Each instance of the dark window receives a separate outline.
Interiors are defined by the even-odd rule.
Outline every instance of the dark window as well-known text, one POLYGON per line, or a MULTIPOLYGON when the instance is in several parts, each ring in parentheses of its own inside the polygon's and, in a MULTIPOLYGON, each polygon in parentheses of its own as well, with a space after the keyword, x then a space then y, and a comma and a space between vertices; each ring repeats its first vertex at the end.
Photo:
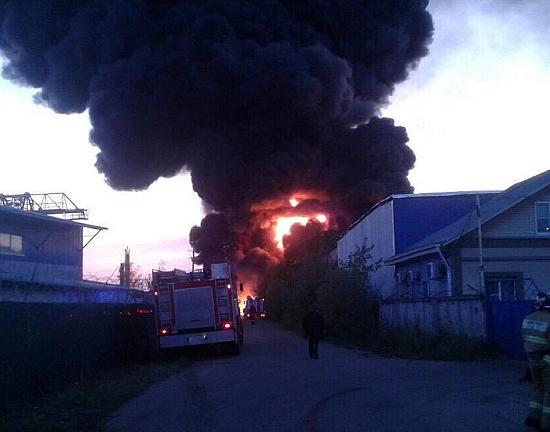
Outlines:
POLYGON ((512 273, 508 275, 504 273, 502 275, 486 277, 486 289, 490 301, 503 301, 524 300, 525 296, 522 277, 516 273, 512 273))
POLYGON ((22 237, 18 235, 11 234, 5 233, 0 233, 0 254, 10 254, 23 255, 23 244, 22 237))
POLYGON ((550 202, 536 202, 536 227, 537 233, 546 233, 550 234, 550 202))

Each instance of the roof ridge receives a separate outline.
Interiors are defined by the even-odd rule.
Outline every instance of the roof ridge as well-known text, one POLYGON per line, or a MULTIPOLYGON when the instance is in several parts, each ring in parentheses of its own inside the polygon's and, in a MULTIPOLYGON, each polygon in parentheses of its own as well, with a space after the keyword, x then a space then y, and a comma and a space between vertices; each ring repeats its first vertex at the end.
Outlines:
MULTIPOLYGON (((484 224, 547 187, 550 186, 550 169, 544 172, 531 177, 523 181, 516 183, 500 193, 486 202, 480 204, 480 214, 481 224, 484 224), (518 190, 523 192, 517 196, 511 195, 518 190), (520 188, 527 188, 527 190, 523 190, 520 188)), ((420 251, 431 246, 446 245, 469 233, 477 227, 477 223, 472 223, 470 220, 476 207, 473 207, 471 211, 444 227, 412 245, 408 250, 404 251, 400 254, 397 254, 393 257, 404 256, 415 251, 420 251)))

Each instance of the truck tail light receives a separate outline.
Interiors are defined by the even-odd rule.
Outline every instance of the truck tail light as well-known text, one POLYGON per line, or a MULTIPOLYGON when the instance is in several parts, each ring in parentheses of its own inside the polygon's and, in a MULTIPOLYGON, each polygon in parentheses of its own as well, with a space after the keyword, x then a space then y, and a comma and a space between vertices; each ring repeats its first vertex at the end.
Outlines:
POLYGON ((223 326, 224 329, 230 329, 231 327, 231 323, 224 323, 223 326))
POLYGON ((171 333, 171 329, 168 327, 162 327, 160 331, 160 334, 163 335, 169 335, 171 333))

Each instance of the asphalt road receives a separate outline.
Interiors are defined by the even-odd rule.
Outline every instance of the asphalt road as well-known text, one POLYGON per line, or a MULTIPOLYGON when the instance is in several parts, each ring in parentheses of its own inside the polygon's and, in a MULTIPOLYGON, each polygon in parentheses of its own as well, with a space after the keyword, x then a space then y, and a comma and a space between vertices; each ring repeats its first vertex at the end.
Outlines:
POLYGON ((418 361, 387 359, 352 351, 321 342, 319 361, 308 359, 307 342, 298 335, 281 330, 277 325, 267 322, 259 322, 252 326, 245 321, 245 345, 240 356, 220 356, 212 353, 193 358, 191 367, 161 383, 154 385, 144 394, 128 402, 116 413, 107 426, 108 432, 161 432, 244 431, 279 432, 283 431, 310 432, 394 432, 403 431, 426 432, 514 432, 526 430, 522 425, 529 399, 529 385, 518 383, 525 366, 519 361, 492 361, 471 363, 418 361))

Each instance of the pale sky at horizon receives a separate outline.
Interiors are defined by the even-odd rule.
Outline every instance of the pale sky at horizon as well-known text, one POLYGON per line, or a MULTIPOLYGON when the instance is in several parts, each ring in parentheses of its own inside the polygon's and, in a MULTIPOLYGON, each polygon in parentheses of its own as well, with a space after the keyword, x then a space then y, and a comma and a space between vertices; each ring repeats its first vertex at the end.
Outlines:
MULTIPOLYGON (((430 55, 424 59, 406 82, 398 85, 391 104, 382 114, 395 119, 396 124, 406 127, 417 161, 409 177, 417 192, 504 189, 516 182, 550 169, 550 156, 546 104, 550 99, 550 0, 525 0, 521 10, 515 0, 452 1, 432 1, 429 9, 434 17, 436 31, 430 55)), ((0 193, 24 193, 64 192, 80 206, 89 209, 89 223, 108 227, 84 251, 85 274, 106 278, 115 271, 122 260, 125 246, 131 247, 132 261, 146 273, 162 260, 169 267, 188 268, 190 252, 187 236, 192 225, 199 224, 203 215, 200 199, 194 194, 188 174, 156 181, 148 190, 139 192, 121 192, 110 189, 94 166, 97 149, 87 142, 90 126, 87 114, 62 115, 32 103, 33 90, 21 88, 0 79, 0 134, 2 165, 0 172, 0 193)))

